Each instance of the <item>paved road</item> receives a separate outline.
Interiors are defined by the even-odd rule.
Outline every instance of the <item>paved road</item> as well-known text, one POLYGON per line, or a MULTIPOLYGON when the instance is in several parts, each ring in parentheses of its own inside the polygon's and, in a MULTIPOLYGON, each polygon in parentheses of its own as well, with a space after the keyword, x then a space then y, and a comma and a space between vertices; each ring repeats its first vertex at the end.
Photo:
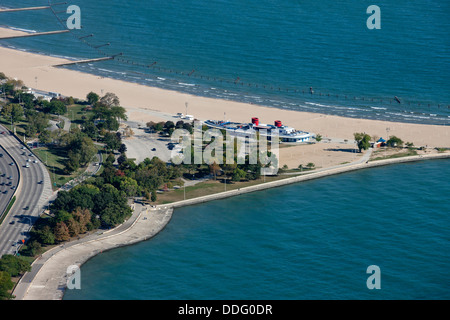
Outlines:
MULTIPOLYGON (((15 161, 20 175, 20 179, 16 194, 16 201, 4 221, 0 226, 0 256, 4 254, 15 254, 21 244, 21 240, 28 238, 28 230, 41 214, 48 201, 52 200, 53 194, 51 186, 50 176, 42 163, 26 147, 13 136, 8 134, 2 134, 0 137, 0 143, 4 149, 6 149, 15 161)), ((8 131, 1 126, 0 125, 0 131, 8 131)), ((17 180, 12 182, 17 183, 17 180)))
POLYGON ((4 214, 5 210, 13 196, 17 187, 19 179, 19 171, 16 164, 13 159, 4 148, 0 144, 0 217, 4 214))

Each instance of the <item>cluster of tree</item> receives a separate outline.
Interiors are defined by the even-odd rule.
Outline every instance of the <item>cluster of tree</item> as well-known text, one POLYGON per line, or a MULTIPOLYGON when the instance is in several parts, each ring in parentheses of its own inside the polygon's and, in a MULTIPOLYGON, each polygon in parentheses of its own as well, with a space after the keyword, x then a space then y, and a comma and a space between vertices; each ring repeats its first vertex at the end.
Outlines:
POLYGON ((48 130, 50 117, 46 114, 30 109, 25 110, 25 117, 27 121, 26 130, 26 134, 28 137, 32 137, 36 135, 39 135, 41 142, 48 143, 50 138, 50 131, 48 130), (41 139, 42 133, 43 135, 41 139))
MULTIPOLYGON (((387 146, 392 147, 403 147, 404 142, 399 138, 395 136, 391 136, 386 142, 387 146)), ((406 146, 410 147, 414 144, 410 143, 407 143, 409 144, 406 146)))
POLYGON ((87 96, 87 100, 92 106, 93 115, 91 120, 97 122, 96 126, 99 130, 104 129, 111 131, 117 131, 119 128, 120 120, 127 120, 126 111, 124 108, 120 106, 120 102, 117 96, 113 93, 106 93, 101 99, 95 92, 90 92, 87 96))
POLYGON ((97 185, 97 184, 84 183, 75 187, 69 191, 60 191, 57 197, 50 207, 50 212, 51 218, 42 218, 38 220, 30 234, 30 239, 23 254, 34 255, 38 254, 42 246, 55 244, 70 240, 70 239, 86 232, 100 228, 110 228, 122 223, 132 212, 127 203, 127 198, 125 194, 110 184, 97 185))
POLYGON ((7 254, 6 254, 1 257, 0 262, 0 300, 4 300, 12 298, 9 292, 13 287, 14 285, 10 277, 16 277, 26 272, 31 271, 31 267, 30 263, 26 261, 23 257, 7 254))
POLYGON ((65 164, 65 169, 66 173, 71 173, 77 170, 81 167, 88 165, 88 163, 92 161, 93 158, 97 152, 97 148, 96 148, 92 139, 78 129, 76 129, 69 133, 64 134, 63 138, 60 145, 66 151, 67 155, 67 160, 65 164))
MULTIPOLYGON (((376 136, 372 137, 369 135, 365 133, 354 133, 354 138, 357 143, 358 148, 360 153, 362 150, 366 150, 370 148, 370 141, 373 140, 374 142, 378 139, 376 136)), ((386 142, 387 147, 403 147, 404 143, 401 139, 395 136, 391 136, 386 142)), ((414 143, 412 143, 407 142, 407 147, 412 147, 414 143)))
POLYGON ((6 97, 6 95, 10 96, 14 96, 16 92, 17 91, 21 89, 25 88, 24 85, 23 81, 14 79, 10 79, 3 74, 5 73, 1 73, 0 76, 0 80, 2 80, 2 86, 1 84, 2 92, 6 97))
POLYGON ((66 114, 68 109, 66 103, 65 103, 61 100, 54 98, 50 101, 44 100, 38 101, 38 106, 41 111, 48 114, 61 115, 66 114))
POLYGON ((168 164, 156 157, 151 159, 147 158, 142 162, 136 165, 133 159, 122 159, 118 158, 118 167, 113 166, 114 157, 111 153, 104 162, 104 169, 100 177, 96 178, 97 184, 107 183, 112 185, 129 197, 140 196, 147 196, 152 193, 156 194, 156 190, 160 189, 162 186, 172 180, 176 180, 182 176, 182 172, 181 167, 168 164))
POLYGON ((1 114, 3 116, 6 121, 11 121, 12 124, 16 123, 22 119, 24 115, 24 111, 23 107, 19 104, 13 103, 9 103, 2 107, 1 114))
POLYGON ((188 131, 188 132, 192 134, 193 132, 193 128, 192 123, 180 120, 175 123, 174 122, 169 120, 170 121, 162 122, 158 122, 156 123, 152 121, 149 122, 148 121, 146 125, 149 130, 160 133, 161 134, 171 136, 174 130, 177 129, 184 129, 188 131))

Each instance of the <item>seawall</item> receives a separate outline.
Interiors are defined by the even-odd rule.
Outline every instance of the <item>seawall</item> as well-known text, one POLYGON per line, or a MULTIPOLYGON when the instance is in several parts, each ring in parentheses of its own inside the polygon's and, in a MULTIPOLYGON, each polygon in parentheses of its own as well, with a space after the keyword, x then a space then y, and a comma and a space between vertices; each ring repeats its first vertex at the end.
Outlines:
POLYGON ((210 201, 228 198, 236 195, 268 189, 342 173, 394 164, 434 159, 443 159, 450 158, 450 153, 437 154, 381 160, 366 163, 348 164, 285 179, 223 192, 215 194, 176 202, 151 208, 137 204, 133 204, 134 208, 133 216, 122 225, 106 233, 100 234, 95 234, 88 238, 78 242, 69 243, 56 247, 45 253, 37 260, 33 264, 31 272, 24 275, 14 291, 15 299, 34 300, 62 300, 68 279, 67 268, 73 265, 80 266, 91 258, 107 250, 133 244, 151 238, 161 231, 170 221, 174 208, 198 204, 210 201))

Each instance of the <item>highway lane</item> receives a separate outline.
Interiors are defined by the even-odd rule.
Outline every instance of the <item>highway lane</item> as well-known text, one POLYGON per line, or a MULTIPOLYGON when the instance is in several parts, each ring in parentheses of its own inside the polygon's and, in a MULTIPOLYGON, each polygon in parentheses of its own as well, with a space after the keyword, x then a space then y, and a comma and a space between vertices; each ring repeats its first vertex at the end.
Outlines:
MULTIPOLYGON (((23 240, 27 240, 28 232, 32 225, 42 213, 44 208, 53 195, 49 173, 44 166, 32 152, 13 136, 1 134, 0 137, 0 143, 10 154, 15 159, 20 175, 20 182, 16 194, 16 202, 0 227, 0 255, 16 253, 23 240)), ((0 131, 7 131, 2 127, 0 126, 0 131)))
POLYGON ((12 198, 19 181, 19 171, 13 159, 4 148, 0 145, 0 217, 5 211, 9 203, 12 198))

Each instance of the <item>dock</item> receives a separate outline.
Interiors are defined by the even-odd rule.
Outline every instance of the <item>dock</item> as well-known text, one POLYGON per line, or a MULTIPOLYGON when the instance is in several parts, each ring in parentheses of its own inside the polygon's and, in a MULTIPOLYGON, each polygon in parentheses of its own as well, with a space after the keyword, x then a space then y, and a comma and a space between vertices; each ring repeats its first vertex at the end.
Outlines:
POLYGON ((77 64, 90 63, 99 62, 101 61, 112 60, 117 56, 122 54, 117 54, 119 55, 116 55, 105 57, 91 59, 79 60, 70 61, 59 64, 53 65, 53 67, 57 67, 73 65, 77 64))

